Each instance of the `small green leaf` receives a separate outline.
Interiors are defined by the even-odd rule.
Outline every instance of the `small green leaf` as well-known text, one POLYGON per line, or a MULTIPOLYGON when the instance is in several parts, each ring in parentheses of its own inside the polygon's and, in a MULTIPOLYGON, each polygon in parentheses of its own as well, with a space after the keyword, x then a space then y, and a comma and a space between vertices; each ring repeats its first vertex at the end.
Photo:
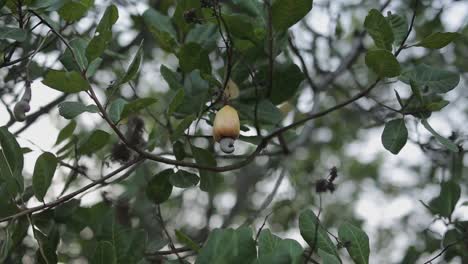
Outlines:
POLYGON ((216 46, 217 37, 217 33, 218 33, 216 25, 212 24, 196 24, 193 29, 189 31, 185 39, 186 43, 193 42, 193 43, 197 43, 202 46, 205 50, 211 50, 215 48, 216 46))
POLYGON ((9 39, 21 42, 25 41, 27 37, 27 31, 23 29, 19 28, 9 27, 0 26, 0 39, 9 39))
POLYGON ((136 113, 152 105, 157 102, 157 99, 153 98, 141 98, 133 101, 125 105, 121 115, 121 119, 122 119, 126 118, 132 114, 136 113))
POLYGON ((273 86, 270 99, 273 104, 279 104, 289 99, 295 95, 298 90, 301 83, 304 79, 304 75, 298 66, 294 64, 281 64, 283 65, 278 65, 274 68, 273 81, 273 86))
POLYGON ((175 141, 179 139, 190 126, 196 119, 196 116, 192 114, 184 118, 175 129, 171 137, 173 141, 175 141))
POLYGON ((73 133, 75 129, 77 124, 76 123, 73 119, 70 123, 61 130, 57 138, 55 145, 57 145, 64 141, 66 139, 70 137, 73 133))
POLYGON ((404 119, 395 119, 386 123, 381 139, 383 146, 389 151, 394 154, 398 154, 405 145, 407 141, 408 136, 408 132, 405 123, 404 119))
POLYGON ((79 72, 73 71, 69 72, 56 70, 50 70, 46 75, 45 79, 42 81, 44 85, 48 86, 53 89, 66 93, 76 93, 88 90, 90 86, 88 82, 83 78, 79 72))
POLYGON ((117 261, 116 250, 112 242, 106 241, 100 241, 97 246, 94 256, 92 259, 91 264, 115 264, 119 263, 117 261))
POLYGON ((168 115, 172 115, 183 102, 185 97, 185 94, 184 89, 179 89, 173 97, 170 103, 167 111, 168 115))
POLYGON ((433 49, 440 49, 448 45, 460 36, 460 34, 459 33, 449 32, 444 33, 440 32, 436 32, 432 34, 423 39, 423 40, 414 46, 418 46, 433 49))
POLYGON ((313 0, 276 0, 271 7, 272 18, 272 22, 275 29, 280 32, 285 31, 292 26, 298 22, 303 18, 312 10, 313 0))
POLYGON ((252 230, 248 227, 241 227, 235 230, 230 228, 226 229, 215 229, 210 233, 206 243, 201 250, 195 263, 200 264, 227 263, 225 264, 251 263, 255 260, 257 255, 255 243, 252 237, 252 230))
POLYGON ((392 29, 394 37, 394 44, 398 46, 400 46, 402 43, 408 32, 408 22, 405 16, 395 15, 396 14, 391 14, 387 16, 387 19, 392 29))
POLYGON ((95 58, 91 63, 89 63, 86 73, 86 77, 89 78, 93 77, 99 68, 103 60, 104 59, 99 58, 95 58))
POLYGON ((123 84, 135 78, 140 69, 141 64, 143 60, 143 52, 142 54, 143 48, 143 41, 142 41, 127 71, 122 79, 122 80, 118 83, 123 84))
POLYGON ((162 171, 153 177, 148 183, 146 187, 146 194, 149 199, 156 204, 160 204, 168 200, 172 192, 173 186, 169 183, 169 177, 175 173, 172 169, 168 169, 162 171))
POLYGON ((429 207, 433 213, 437 214, 444 217, 450 218, 452 214, 455 209, 456 205, 460 198, 461 192, 460 186, 456 182, 452 181, 442 182, 440 193, 438 197, 434 199, 429 203, 429 207))
POLYGON ((162 14, 158 11, 154 9, 150 8, 143 13, 143 18, 146 24, 150 31, 156 39, 158 44, 166 51, 173 51, 176 46, 177 48, 177 34, 173 24, 170 18, 162 14))
POLYGON ((109 112, 109 116, 114 123, 118 123, 120 121, 123 110, 127 103, 124 99, 119 98, 115 100, 110 104, 109 112))
POLYGON ((184 89, 183 85, 180 83, 181 77, 176 73, 171 70, 164 65, 161 65, 160 70, 161 74, 164 78, 168 84, 170 89, 178 91, 179 90, 184 89))
POLYGON ((82 72, 87 67, 88 63, 86 56, 86 48, 89 42, 89 40, 82 38, 74 38, 69 42, 71 49, 67 47, 64 54, 60 59, 61 62, 64 66, 66 70, 71 71, 75 71, 82 72), (73 52, 75 54, 76 58, 73 56, 73 52))
POLYGON ((409 85, 412 79, 413 82, 420 87, 428 88, 429 92, 436 93, 446 93, 457 87, 460 81, 460 76, 458 73, 444 70, 438 67, 434 67, 423 64, 419 64, 414 68, 404 72, 399 79, 409 85))
MULTIPOLYGON (((280 110, 269 100, 264 99, 258 102, 257 109, 257 116, 258 122, 275 125, 281 122, 283 116, 280 110)), ((248 105, 244 104, 235 104, 235 108, 239 111, 240 117, 241 119, 245 119, 249 120, 253 123, 255 120, 255 102, 248 105)))
POLYGON ((298 264, 303 263, 303 248, 297 241, 289 239, 282 239, 274 235, 267 229, 262 231, 258 239, 259 256, 257 264, 281 264, 285 263, 292 264, 298 264))
POLYGON ((16 194, 23 192, 24 186, 24 180, 22 174, 23 167, 24 163, 24 159, 23 154, 20 147, 13 134, 9 132, 7 127, 0 127, 0 173, 0 180, 4 182, 4 187, 7 191, 10 197, 8 198, 14 198, 16 194))
POLYGON ((188 43, 182 46, 177 55, 181 69, 186 73, 189 73, 198 68, 202 73, 209 74, 211 73, 211 63, 208 55, 208 51, 205 51, 199 44, 195 43, 188 43))
POLYGON ((183 188, 187 188, 192 187, 197 185, 200 179, 198 175, 182 170, 178 170, 178 171, 170 176, 169 180, 172 185, 176 187, 183 188))
POLYGON ((348 244, 346 248, 349 254, 356 264, 368 264, 369 262, 370 247, 369 246, 369 239, 367 235, 364 231, 357 227, 348 223, 344 223, 346 224, 341 225, 338 231, 338 236, 342 242, 348 244))
MULTIPOLYGON (((216 191, 222 182, 223 178, 216 173, 211 171, 200 169, 200 189, 204 191, 212 193, 216 191)), ((216 167, 217 163, 215 157, 214 159, 213 153, 207 150, 200 148, 196 147, 192 145, 191 147, 193 156, 197 164, 204 166, 212 167, 216 167)))
POLYGON ((65 21, 69 22, 73 22, 78 20, 81 19, 94 4, 94 0, 80 0, 78 1, 67 1, 58 11, 60 15, 65 21))
POLYGON ((105 50, 112 39, 112 27, 118 19, 119 15, 117 7, 114 5, 110 5, 106 10, 97 27, 93 38, 90 42, 86 50, 86 56, 88 61, 92 61, 101 56, 101 55, 105 50))
POLYGON ((325 229, 321 225, 316 215, 310 210, 306 210, 300 214, 299 219, 299 227, 301 235, 304 239, 310 246, 315 248, 320 249, 327 253, 335 256, 339 258, 336 247, 335 246, 329 237, 325 229))
POLYGON ((95 130, 78 148, 78 152, 82 155, 87 155, 92 154, 104 147, 108 142, 110 139, 110 134, 104 131, 100 130, 95 130))
POLYGON ((187 246, 196 252, 200 252, 200 248, 197 243, 192 240, 191 238, 181 231, 179 230, 175 230, 175 234, 178 240, 178 241, 187 246))
POLYGON ((33 179, 32 178, 33 184, 32 184, 35 196, 40 201, 44 201, 44 198, 51 184, 53 176, 54 176, 58 161, 56 157, 52 153, 46 152, 37 158, 36 163, 34 168, 33 179))
POLYGON ((72 119, 81 114, 85 112, 94 113, 98 113, 99 111, 96 105, 90 105, 86 106, 80 102, 63 102, 58 105, 60 115, 67 119, 72 119))
POLYGON ((400 65, 398 61, 392 53, 386 50, 379 49, 381 50, 369 50, 366 55, 365 60, 366 65, 380 77, 382 78, 386 77, 389 78, 396 77, 400 75, 401 69, 400 65))
POLYGON ((374 41, 375 44, 378 48, 391 51, 392 47, 392 43, 394 42, 394 36, 392 28, 388 20, 376 9, 369 10, 369 12, 365 20, 364 25, 367 31, 374 41))
POLYGON ((341 263, 338 258, 334 255, 328 253, 320 249, 319 248, 318 253, 322 260, 322 264, 341 264, 341 263))
POLYGON ((448 149, 453 152, 459 152, 459 149, 457 145, 448 139, 442 136, 435 131, 430 125, 426 119, 422 119, 421 122, 426 129, 443 145, 448 149))
POLYGON ((173 145, 173 152, 177 160, 183 160, 185 157, 186 156, 184 144, 180 141, 176 141, 173 145))

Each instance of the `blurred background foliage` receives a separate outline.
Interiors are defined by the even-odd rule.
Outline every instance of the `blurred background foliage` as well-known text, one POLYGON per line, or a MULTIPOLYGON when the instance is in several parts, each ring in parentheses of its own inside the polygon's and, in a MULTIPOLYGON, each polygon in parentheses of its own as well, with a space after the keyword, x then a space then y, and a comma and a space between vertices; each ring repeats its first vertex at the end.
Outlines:
MULTIPOLYGON (((365 230, 370 239, 371 263, 422 263, 446 248, 440 263, 468 263, 466 182, 467 178, 463 146, 466 138, 466 83, 468 64, 468 5, 462 0, 420 0, 412 34, 407 43, 411 46, 434 32, 458 32, 462 34, 444 49, 408 48, 398 58, 404 72, 421 63, 459 73, 462 78, 457 88, 443 96, 451 103, 439 112, 435 110, 430 119, 439 132, 459 145, 461 152, 451 153, 428 133, 414 116, 405 117, 409 133, 408 143, 398 156, 393 156, 381 146, 380 137, 384 124, 398 115, 391 109, 400 107, 394 91, 406 100, 413 94, 409 86, 395 79, 388 79, 364 99, 281 135, 282 139, 276 139, 251 163, 236 170, 209 176, 215 183, 202 190, 198 187, 184 188, 170 187, 170 198, 157 207, 147 194, 148 186, 159 172, 176 166, 146 161, 128 171, 122 179, 83 193, 56 208, 2 223, 2 262, 7 263, 43 263, 43 254, 52 254, 51 259, 65 263, 177 263, 175 256, 163 252, 170 249, 163 226, 167 227, 177 246, 187 245, 186 235, 201 246, 214 228, 250 224, 255 234, 265 220, 267 228, 281 237, 295 239, 305 246, 299 232, 298 217, 305 208, 319 212, 322 226, 337 235, 339 226, 348 221, 365 230), (337 168, 336 190, 331 193, 316 193, 317 182, 328 177, 333 166, 337 168), (112 241, 115 262, 98 262, 100 252, 107 252, 108 243, 102 241, 112 241), (45 252, 38 252, 38 242, 45 252)), ((118 8, 119 18, 112 30, 112 37, 100 59, 87 61, 98 68, 88 79, 107 108, 128 107, 115 117, 132 142, 164 157, 180 160, 200 159, 214 153, 219 166, 241 160, 254 150, 260 139, 256 134, 255 108, 264 136, 283 125, 302 119, 309 112, 318 112, 346 100, 366 88, 377 77, 366 66, 364 59, 366 50, 374 46, 372 39, 364 33, 363 22, 370 9, 377 8, 411 20, 414 1, 314 1, 313 10, 290 30, 282 30, 274 36, 275 69, 271 99, 259 103, 258 96, 267 93, 269 71, 268 52, 268 15, 260 1, 243 0, 221 1, 222 16, 235 48, 229 55, 211 10, 199 8, 205 1, 179 0, 118 0, 28 1, 0 0, 0 96, 5 109, 12 109, 20 97, 28 80, 32 83, 33 96, 53 91, 41 84, 49 69, 78 70, 71 53, 30 10, 37 12, 75 47, 87 47, 105 10, 113 3, 118 8), (243 135, 237 143, 236 157, 223 154, 211 138, 211 127, 216 111, 222 105, 215 101, 223 84, 229 56, 233 56, 231 78, 240 87, 240 97, 232 102, 240 113, 243 135), (140 55, 142 65, 134 72, 128 68, 140 55), (184 91, 181 102, 173 102, 181 86, 184 91), (22 28, 5 37, 7 27, 22 28), (207 150, 205 154, 194 151, 192 145, 207 150), (345 60, 351 60, 344 69, 337 71, 345 60), (202 112, 211 102, 215 102, 209 111, 202 112), (307 71, 302 66, 298 53, 303 58, 307 71), (22 59, 36 52, 33 59, 22 59), (131 72, 130 80, 123 80, 131 72)), ((55 153, 61 162, 45 200, 49 202, 100 178, 132 156, 93 108, 73 108, 67 119, 84 113, 70 121, 64 119, 71 106, 63 105, 63 101, 93 104, 86 93, 70 94, 65 93, 39 105, 23 124, 7 118, 5 123, 18 139, 28 162, 28 156, 45 150, 55 153), (54 145, 28 141, 21 133, 31 130, 42 133, 35 121, 47 117, 63 137, 54 145)), ((20 211, 3 188, 0 197, 0 217, 6 217, 20 211)), ((22 194, 22 202, 29 207, 43 204, 34 197, 31 186, 22 194)), ((25 186, 32 185, 31 165, 24 173, 25 186)), ((179 253, 193 262, 193 251, 179 253)), ((351 260, 339 249, 344 264, 351 260)), ((195 175, 198 170, 179 168, 195 175)), ((8 112, 2 109, 1 116, 8 117, 8 112)), ((157 189, 157 195, 168 189, 157 189)))

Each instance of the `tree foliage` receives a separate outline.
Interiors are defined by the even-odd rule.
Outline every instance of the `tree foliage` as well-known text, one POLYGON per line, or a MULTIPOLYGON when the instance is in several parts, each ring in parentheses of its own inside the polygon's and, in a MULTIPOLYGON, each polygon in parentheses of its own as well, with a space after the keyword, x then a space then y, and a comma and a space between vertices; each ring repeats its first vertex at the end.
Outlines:
POLYGON ((52 0, 0 0, 0 97, 6 118, 0 129, 0 262, 70 263, 79 259, 94 263, 359 263, 385 263, 391 253, 397 263, 413 263, 435 259, 468 261, 468 225, 461 215, 468 202, 461 203, 467 180, 464 170, 464 155, 466 107, 462 88, 467 76, 468 25, 464 21, 458 30, 446 30, 442 21, 443 10, 431 1, 385 1, 380 7, 376 1, 362 1, 357 4, 346 1, 280 0, 150 0, 146 1, 52 0), (366 223, 377 214, 359 209, 357 202, 365 198, 369 188, 387 199, 409 197, 414 207, 391 230, 380 228, 370 231, 366 223), (216 113, 227 103, 237 110, 241 126, 233 154, 223 153, 212 134, 216 113), (22 134, 29 131, 40 134, 42 116, 59 128, 50 147, 24 138, 22 134), (393 155, 398 155, 405 170, 414 183, 401 188, 392 178, 399 170, 384 171, 393 155), (363 160, 364 146, 377 130, 382 143, 368 161, 363 160), (410 242, 388 250, 402 233, 410 242), (317 30, 316 21, 326 12, 329 21, 321 23, 327 30, 317 30), (436 221, 446 228, 437 237, 431 229, 436 221), (38 100, 39 94, 60 94, 46 103, 38 100), (448 128, 439 121, 449 117, 458 122, 448 128), (418 165, 407 165, 407 156, 419 156, 418 165), (289 194, 278 195, 286 187, 289 194))

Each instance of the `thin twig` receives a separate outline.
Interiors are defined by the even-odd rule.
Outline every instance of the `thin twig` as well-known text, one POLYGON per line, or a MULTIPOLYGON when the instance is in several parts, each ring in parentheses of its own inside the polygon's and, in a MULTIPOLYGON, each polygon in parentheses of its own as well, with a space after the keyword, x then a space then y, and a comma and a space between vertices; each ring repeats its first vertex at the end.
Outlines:
POLYGON ((160 205, 158 204, 156 207, 156 213, 157 219, 165 234, 168 239, 169 245, 172 250, 172 252, 176 255, 178 260, 179 260, 180 264, 184 264, 184 263, 179 254, 166 227, 164 221, 163 217, 162 217, 160 205))
POLYGON ((44 211, 55 207, 69 200, 95 186, 103 184, 107 180, 118 174, 123 171, 133 166, 135 166, 142 162, 144 159, 140 157, 135 160, 128 163, 113 171, 100 179, 81 188, 63 197, 52 202, 43 204, 43 205, 30 208, 23 210, 20 212, 0 219, 0 223, 24 216, 32 213, 40 211, 44 211))

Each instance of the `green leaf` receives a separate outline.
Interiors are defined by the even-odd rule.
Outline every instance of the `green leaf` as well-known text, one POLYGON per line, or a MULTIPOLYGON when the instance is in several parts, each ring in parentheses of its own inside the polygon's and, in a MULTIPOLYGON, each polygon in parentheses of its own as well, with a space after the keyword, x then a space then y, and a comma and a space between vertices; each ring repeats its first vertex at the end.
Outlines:
POLYGON ((65 222, 71 217, 73 217, 73 215, 79 207, 80 203, 80 199, 71 199, 71 200, 65 203, 63 203, 56 207, 54 211, 54 220, 58 222, 65 222))
POLYGON ((199 44, 203 49, 207 50, 211 50, 215 48, 216 46, 216 42, 218 38, 218 33, 216 25, 212 24, 196 24, 193 29, 189 31, 185 39, 186 43, 190 43, 191 42, 199 44))
POLYGON ((186 156, 184 144, 180 141, 176 141, 173 145, 173 152, 177 160, 183 160, 186 156))
POLYGON ((141 98, 133 101, 125 105, 121 115, 121 119, 125 119, 126 118, 132 114, 136 113, 156 103, 158 99, 152 98, 141 98))
POLYGON ((366 65, 380 77, 382 78, 386 77, 389 78, 399 76, 401 71, 401 68, 399 63, 395 56, 389 51, 380 49, 381 50, 369 50, 366 55, 365 60, 366 65))
POLYGON ((66 101, 68 102, 63 102, 58 105, 60 115, 67 119, 72 119, 81 114, 85 112, 94 113, 98 113, 99 111, 96 105, 90 105, 86 106, 80 102, 70 102, 66 101))
POLYGON ((289 239, 282 239, 274 235, 268 230, 262 230, 258 240, 259 255, 258 264, 296 264, 303 263, 303 248, 297 241, 289 239))
POLYGON ((162 14, 154 9, 150 8, 144 12, 143 17, 145 23, 156 39, 158 43, 164 50, 169 51, 173 51, 177 44, 176 40, 177 38, 177 34, 173 24, 170 18, 162 14))
POLYGON ((81 0, 77 1, 69 1, 64 4, 58 11, 60 15, 65 21, 69 22, 73 22, 78 20, 81 19, 94 4, 94 0, 81 0))
POLYGON ((459 84, 460 80, 460 76, 458 73, 444 70, 439 67, 433 67, 423 64, 421 64, 410 70, 404 72, 399 79, 409 85, 412 79, 415 83, 420 87, 428 88, 429 92, 438 93, 446 93, 452 90, 459 84))
POLYGON ((179 89, 175 94, 172 99, 170 103, 167 111, 168 115, 172 115, 183 102, 185 97, 185 94, 184 89, 179 89))
POLYGON ((110 139, 110 134, 104 131, 100 130, 96 130, 92 132, 92 133, 78 148, 78 152, 82 155, 87 155, 92 154, 104 147, 108 142, 110 139))
POLYGON ((86 73, 86 77, 89 78, 93 77, 99 68, 103 60, 100 58, 96 58, 90 63, 89 64, 86 73))
POLYGON ((19 28, 10 27, 0 26, 0 39, 8 39, 17 41, 22 42, 26 40, 27 36, 27 31, 23 29, 19 28))
POLYGON ((9 194, 10 198, 14 198, 15 195, 22 192, 24 188, 24 181, 22 173, 24 162, 23 154, 20 147, 13 134, 9 132, 7 127, 0 127, 0 173, 0 180, 4 182, 5 186, 4 187, 9 194))
POLYGON ((175 141, 179 139, 190 126, 196 119, 196 116, 192 114, 184 118, 175 129, 173 132, 173 134, 171 136, 172 140, 175 141))
POLYGON ((369 239, 367 235, 364 231, 357 227, 349 223, 345 223, 339 227, 338 234, 340 240, 347 244, 349 244, 346 248, 349 254, 356 264, 369 264, 369 256, 370 252, 369 243, 369 239))
POLYGON ((200 252, 200 248, 197 243, 192 240, 191 238, 181 231, 176 229, 175 231, 175 235, 176 235, 178 241, 187 246, 196 252, 200 252))
POLYGON ((459 149, 457 145, 448 139, 442 136, 435 131, 430 125, 426 119, 422 119, 421 122, 426 129, 443 145, 448 149, 453 152, 459 152, 459 149))
POLYGON ((112 39, 112 27, 118 19, 119 15, 117 7, 114 5, 110 5, 106 10, 97 27, 93 38, 90 42, 86 50, 86 56, 88 61, 92 61, 101 56, 101 55, 105 50, 112 39))
POLYGON ((338 258, 334 255, 328 253, 320 249, 318 251, 319 256, 321 257, 322 261, 323 264, 341 264, 341 263, 338 258))
POLYGON ((210 264, 214 263, 225 264, 252 263, 257 256, 255 242, 252 237, 252 230, 248 227, 241 227, 235 230, 230 228, 226 229, 215 229, 210 233, 206 243, 201 250, 195 263, 198 264, 210 264))
POLYGON ((75 71, 82 72, 88 66, 88 62, 86 56, 86 47, 88 46, 89 40, 82 38, 75 38, 69 42, 71 49, 67 47, 64 54, 60 59, 61 62, 64 66, 66 70, 71 71, 75 71), (72 50, 76 57, 77 58, 73 57, 72 50))
POLYGON ((142 41, 127 71, 122 79, 122 80, 118 83, 123 84, 135 78, 140 69, 141 64, 143 60, 143 41, 142 41))
POLYGON ((66 4, 67 1, 65 0, 33 0, 31 5, 29 5, 29 8, 33 10, 41 9, 45 9, 47 11, 55 11, 59 10, 62 6, 66 4))
POLYGON ((181 69, 186 73, 189 73, 198 68, 202 73, 209 74, 211 73, 211 63, 208 55, 208 51, 204 50, 199 44, 195 43, 188 43, 182 46, 177 55, 181 69))
POLYGON ((231 35, 239 39, 250 40, 254 42, 255 42, 255 38, 254 25, 255 21, 249 17, 245 15, 235 14, 237 15, 227 15, 223 16, 223 18, 231 35))
POLYGON ((125 106, 126 106, 127 102, 123 99, 121 98, 119 98, 115 100, 110 104, 109 112, 109 116, 114 123, 118 123, 121 119, 121 116, 125 106))
POLYGON ((106 241, 100 241, 97 246, 96 251, 93 258, 92 259, 91 263, 94 264, 115 264, 119 263, 117 261, 116 250, 112 242, 106 241))
POLYGON ((185 75, 184 84, 184 93, 185 95, 183 103, 177 108, 177 114, 184 116, 199 113, 206 107, 205 105, 211 96, 210 89, 210 85, 207 81, 203 79, 199 70, 194 70, 189 75, 185 75))
POLYGON ((383 146, 389 151, 394 154, 398 154, 405 145, 407 141, 408 136, 408 132, 405 123, 404 119, 395 119, 386 123, 381 139, 383 146))
POLYGON ((192 187, 197 185, 200 179, 198 175, 182 170, 178 170, 178 171, 170 176, 169 180, 172 185, 176 187, 183 188, 187 188, 192 187))
POLYGON ((183 89, 183 85, 180 83, 180 79, 181 79, 180 75, 174 72, 165 66, 163 65, 161 65, 160 70, 161 74, 164 78, 168 84, 170 89, 174 90, 178 90, 183 89))
POLYGON ((298 66, 294 64, 286 64, 282 65, 278 65, 274 70, 273 79, 273 86, 270 99, 273 104, 277 105, 289 99, 295 95, 298 90, 299 86, 304 79, 304 75, 298 66))
POLYGON ((272 22, 275 29, 280 32, 285 31, 292 26, 298 22, 303 18, 312 10, 313 0, 276 0, 271 7, 272 18, 272 22))
POLYGON ((52 179, 55 173, 57 166, 58 161, 56 157, 52 153, 46 152, 38 157, 34 168, 33 179, 32 177, 33 185, 32 183, 34 193, 37 199, 43 202, 46 194, 52 182, 52 179))
POLYGON ((34 230, 35 237, 40 245, 41 245, 41 249, 36 250, 36 263, 41 264, 58 263, 57 248, 60 238, 58 229, 54 224, 48 234, 44 234, 40 231, 33 227, 35 231, 34 230))
POLYGON ((440 49, 448 45, 456 39, 461 36, 461 34, 453 32, 448 32, 444 33, 440 32, 436 32, 424 38, 422 41, 414 46, 418 46, 433 49, 440 49))
POLYGON ((364 23, 365 28, 374 41, 376 47, 386 50, 392 50, 392 44, 394 41, 394 36, 392 28, 388 20, 376 9, 373 9, 369 11, 364 23))
POLYGON ((44 85, 48 86, 53 89, 66 93, 76 93, 88 90, 90 87, 88 82, 83 78, 79 72, 73 71, 69 72, 57 70, 50 70, 46 75, 45 79, 42 81, 44 85))
POLYGON ((408 32, 408 22, 405 16, 395 15, 396 14, 391 14, 387 16, 387 19, 392 29, 394 37, 394 44, 398 46, 400 46, 402 43, 408 32))
POLYGON ((339 258, 336 247, 330 239, 325 229, 321 225, 319 220, 314 213, 310 210, 306 210, 300 214, 299 219, 299 227, 301 235, 304 239, 310 246, 315 248, 320 249, 327 253, 335 256, 339 258))
POLYGON ((445 217, 450 218, 456 206, 456 205, 460 198, 461 192, 460 186, 456 182, 452 181, 449 181, 441 183, 441 188, 440 193, 438 197, 430 201, 429 206, 432 212, 441 216, 445 217))
POLYGON ((173 186, 170 184, 169 179, 174 173, 173 169, 167 169, 162 171, 153 177, 148 183, 146 187, 146 194, 149 200, 157 204, 160 204, 168 200, 172 192, 173 186))
MULTIPOLYGON (((281 111, 270 101, 265 99, 258 102, 257 109, 257 118, 259 122, 263 123, 277 125, 283 118, 281 111)), ((235 108, 239 111, 241 119, 246 119, 254 122, 255 118, 255 102, 248 105, 244 104, 235 104, 235 108)))
MULTIPOLYGON (((214 193, 223 181, 222 177, 214 172, 206 170, 200 169, 200 189, 204 191, 214 193)), ((211 151, 196 147, 192 145, 191 147, 193 156, 197 164, 200 165, 212 167, 216 167, 217 163, 211 151)))

